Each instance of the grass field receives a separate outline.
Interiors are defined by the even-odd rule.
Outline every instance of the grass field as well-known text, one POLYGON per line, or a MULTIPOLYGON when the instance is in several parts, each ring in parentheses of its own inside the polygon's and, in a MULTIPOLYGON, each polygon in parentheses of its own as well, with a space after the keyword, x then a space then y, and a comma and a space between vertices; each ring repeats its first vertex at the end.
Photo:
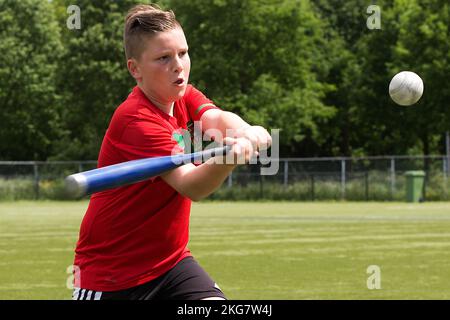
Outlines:
MULTIPOLYGON (((207 202, 193 204, 190 249, 202 265, 218 283, 230 299, 450 299, 450 203, 429 203, 417 204, 395 203, 295 203, 272 202, 254 203, 207 202), (373 264, 380 268, 381 289, 368 290, 367 281, 370 276, 366 269, 373 264)), ((73 251, 78 234, 78 228, 88 202, 0 202, 0 299, 70 299, 71 293, 66 284, 70 275, 67 271, 73 260, 73 251)))

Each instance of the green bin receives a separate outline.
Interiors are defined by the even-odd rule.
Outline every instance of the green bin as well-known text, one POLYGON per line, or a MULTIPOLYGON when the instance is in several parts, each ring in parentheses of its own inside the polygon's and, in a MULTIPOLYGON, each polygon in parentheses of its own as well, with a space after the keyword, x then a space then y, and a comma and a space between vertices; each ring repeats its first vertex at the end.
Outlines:
POLYGON ((406 198, 407 202, 419 202, 423 201, 423 191, 425 176, 425 171, 405 171, 406 183, 406 198))

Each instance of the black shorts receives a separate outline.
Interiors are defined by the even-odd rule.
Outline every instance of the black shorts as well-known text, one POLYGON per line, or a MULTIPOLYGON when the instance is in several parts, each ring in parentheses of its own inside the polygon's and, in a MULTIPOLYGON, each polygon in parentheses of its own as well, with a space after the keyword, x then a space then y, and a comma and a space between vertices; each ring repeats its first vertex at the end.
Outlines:
POLYGON ((200 300, 205 298, 214 297, 226 298, 222 291, 217 285, 196 261, 193 257, 187 257, 182 260, 173 268, 161 276, 147 283, 124 290, 108 292, 96 292, 91 290, 75 288, 73 296, 73 300, 200 300))

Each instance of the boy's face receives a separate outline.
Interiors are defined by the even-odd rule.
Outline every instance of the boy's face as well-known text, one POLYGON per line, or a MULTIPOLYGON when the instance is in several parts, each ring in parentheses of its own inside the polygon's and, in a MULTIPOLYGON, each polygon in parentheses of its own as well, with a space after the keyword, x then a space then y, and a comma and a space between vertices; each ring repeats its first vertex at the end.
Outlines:
POLYGON ((146 40, 146 47, 139 59, 129 59, 127 63, 130 72, 146 95, 155 103, 167 106, 173 102, 183 97, 187 86, 190 69, 190 59, 188 53, 188 45, 183 30, 179 27, 165 32, 159 32, 150 38, 146 40))

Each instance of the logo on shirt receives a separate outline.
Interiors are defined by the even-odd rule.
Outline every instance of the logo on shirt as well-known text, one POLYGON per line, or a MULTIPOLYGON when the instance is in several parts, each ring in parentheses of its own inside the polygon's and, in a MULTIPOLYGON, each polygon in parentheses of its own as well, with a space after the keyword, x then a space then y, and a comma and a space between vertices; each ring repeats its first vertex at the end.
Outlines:
MULTIPOLYGON (((195 134, 195 126, 193 121, 189 121, 186 125, 187 129, 180 128, 173 132, 172 137, 177 143, 177 145, 185 151, 185 153, 189 153, 192 152, 192 146, 194 142, 195 134)), ((200 138, 201 139, 201 135, 200 138)), ((201 144, 201 140, 200 141, 201 144)))
POLYGON ((182 134, 178 132, 174 132, 172 136, 175 141, 177 142, 178 146, 184 150, 185 148, 185 144, 183 134, 182 134))

